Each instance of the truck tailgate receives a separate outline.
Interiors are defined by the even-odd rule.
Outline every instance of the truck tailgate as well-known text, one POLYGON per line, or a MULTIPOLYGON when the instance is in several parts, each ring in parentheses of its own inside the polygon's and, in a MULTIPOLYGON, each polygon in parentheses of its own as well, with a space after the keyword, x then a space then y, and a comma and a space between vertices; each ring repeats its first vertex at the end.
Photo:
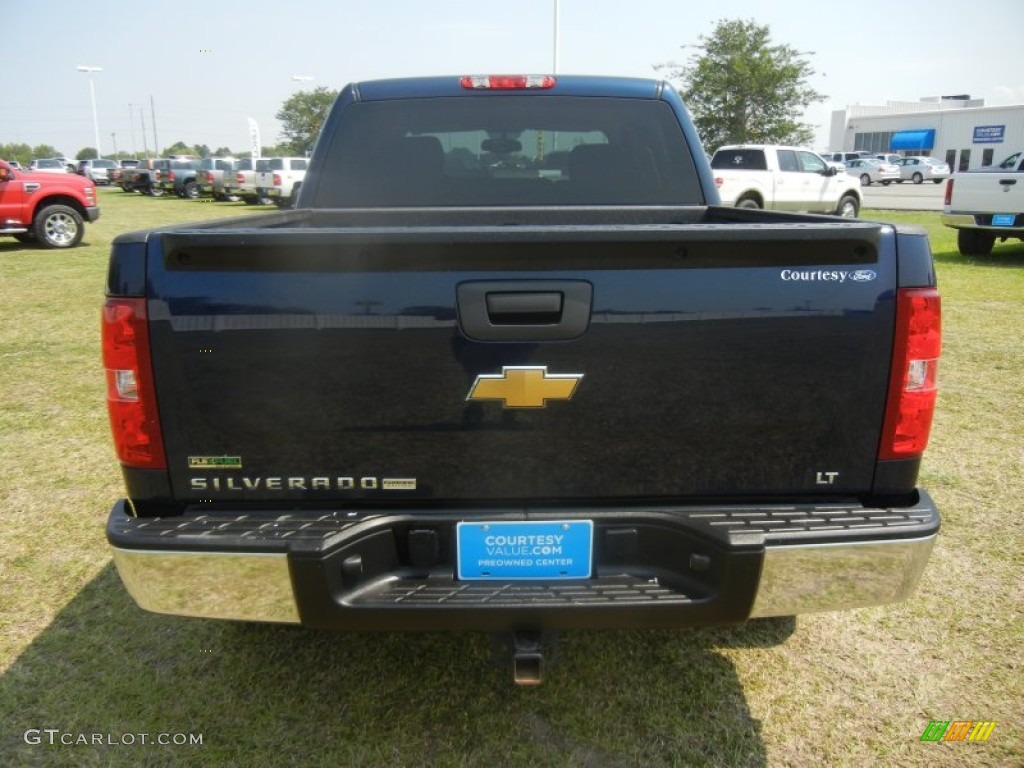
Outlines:
POLYGON ((1019 172, 1011 171, 985 170, 958 174, 954 177, 951 204, 947 210, 954 212, 984 212, 1014 214, 1024 211, 1024 180, 1019 172))
POLYGON ((150 239, 147 251, 151 343, 171 484, 178 500, 424 502, 732 497, 839 496, 869 492, 875 470, 892 350, 897 276, 893 237, 882 237, 883 225, 807 219, 802 224, 749 224, 327 228, 163 233, 150 239))

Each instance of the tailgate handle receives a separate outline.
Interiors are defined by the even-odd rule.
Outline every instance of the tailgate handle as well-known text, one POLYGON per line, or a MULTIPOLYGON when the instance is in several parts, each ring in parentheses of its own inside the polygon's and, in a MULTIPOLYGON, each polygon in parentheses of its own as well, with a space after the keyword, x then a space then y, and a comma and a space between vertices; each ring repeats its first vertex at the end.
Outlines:
POLYGON ((582 335, 589 327, 593 289, 591 283, 581 280, 498 280, 494 281, 469 281, 458 284, 456 288, 459 325, 467 338, 483 341, 533 341, 574 339, 582 335))
POLYGON ((485 298, 488 316, 492 325, 516 325, 555 324, 561 321, 564 294, 557 292, 503 292, 487 293, 485 298))

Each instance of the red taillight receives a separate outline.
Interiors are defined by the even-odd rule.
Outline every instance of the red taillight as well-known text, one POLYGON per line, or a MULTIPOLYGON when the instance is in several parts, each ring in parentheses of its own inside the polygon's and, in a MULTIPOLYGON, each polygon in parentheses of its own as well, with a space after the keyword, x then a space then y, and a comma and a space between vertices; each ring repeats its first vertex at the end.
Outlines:
POLYGON ((556 78, 549 75, 490 75, 488 76, 465 76, 460 79, 461 88, 470 89, 510 90, 535 89, 549 89, 555 86, 556 78))
POLYGON ((173 171, 169 171, 168 174, 168 180, 173 182, 175 179, 175 175, 173 171))
POLYGON ((895 339, 885 420, 879 458, 883 460, 916 458, 923 453, 928 441, 937 396, 936 377, 941 348, 941 311, 939 294, 935 288, 900 289, 897 298, 895 339))
POLYGON ((281 175, 277 173, 273 173, 273 185, 279 187, 283 185, 283 181, 281 175))
POLYGON ((148 334, 145 298, 107 299, 103 309, 102 328, 103 363, 106 370, 108 408, 114 441, 118 457, 123 464, 150 469, 166 469, 166 460, 157 411, 148 334))
POLYGON ((236 176, 236 183, 240 185, 244 183, 244 175, 242 172, 238 172, 236 176))
POLYGON ((949 178, 946 185, 945 192, 944 201, 944 205, 947 206, 951 205, 954 182, 954 178, 949 178))
POLYGON ((720 188, 723 186, 724 182, 724 178, 722 177, 715 177, 714 182, 716 186, 716 188, 720 188))

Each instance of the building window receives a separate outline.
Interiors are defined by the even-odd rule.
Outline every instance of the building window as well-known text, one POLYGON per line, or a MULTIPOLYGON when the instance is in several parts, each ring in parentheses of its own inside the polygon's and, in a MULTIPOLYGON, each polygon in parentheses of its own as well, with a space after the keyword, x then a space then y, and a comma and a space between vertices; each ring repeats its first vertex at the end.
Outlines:
POLYGON ((963 149, 960 153, 960 160, 958 168, 959 171, 965 171, 969 169, 971 150, 969 149, 963 149))
POLYGON ((984 167, 991 166, 993 162, 994 156, 994 150, 991 148, 987 148, 983 150, 981 166, 984 167))
POLYGON ((875 132, 871 133, 856 133, 854 139, 854 145, 853 149, 856 151, 868 151, 872 153, 881 153, 890 151, 890 148, 893 132, 875 132))

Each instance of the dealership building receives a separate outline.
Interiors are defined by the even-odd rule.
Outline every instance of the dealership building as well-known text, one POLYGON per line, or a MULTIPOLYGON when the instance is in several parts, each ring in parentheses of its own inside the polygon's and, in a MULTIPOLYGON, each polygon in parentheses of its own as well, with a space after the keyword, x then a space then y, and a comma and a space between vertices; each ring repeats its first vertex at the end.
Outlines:
POLYGON ((993 107, 985 107, 983 99, 973 99, 965 95, 926 98, 913 102, 890 102, 883 106, 852 105, 832 113, 829 148, 835 150, 867 150, 874 153, 893 152, 903 155, 928 155, 945 160, 953 170, 963 170, 996 164, 1011 154, 1024 148, 1024 104, 993 107))

